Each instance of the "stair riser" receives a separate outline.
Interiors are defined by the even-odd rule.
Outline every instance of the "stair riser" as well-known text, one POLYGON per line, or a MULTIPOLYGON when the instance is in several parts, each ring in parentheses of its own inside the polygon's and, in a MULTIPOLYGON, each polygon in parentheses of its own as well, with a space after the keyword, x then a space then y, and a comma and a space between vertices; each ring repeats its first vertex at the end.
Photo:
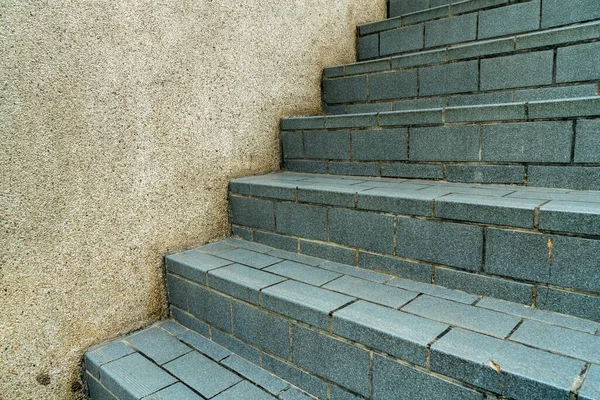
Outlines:
POLYGON ((438 47, 446 45, 518 34, 580 22, 588 21, 600 17, 600 11, 595 0, 581 0, 569 2, 569 12, 565 12, 560 0, 546 1, 541 5, 539 0, 508 5, 508 1, 487 0, 479 2, 474 1, 455 5, 451 7, 441 7, 425 12, 407 15, 402 18, 396 18, 360 26, 357 47, 359 61, 412 51, 438 47), (482 7, 476 7, 478 2, 482 7), (489 9, 482 8, 496 7, 489 9))
MULTIPOLYGON (((335 196, 320 195, 318 202, 328 204, 357 204, 341 207, 244 196, 232 193, 231 200, 234 230, 252 240, 294 251, 294 246, 304 253, 363 268, 381 270, 409 279, 437 284, 477 294, 490 296, 528 305, 536 304, 540 307, 598 320, 600 315, 592 306, 599 302, 600 288, 597 267, 600 242, 595 235, 564 236, 549 230, 539 231, 539 226, 546 226, 556 216, 538 207, 545 200, 532 200, 529 210, 445 203, 443 198, 432 201, 425 197, 421 199, 396 199, 393 203, 387 202, 385 196, 347 193, 346 200, 339 193, 335 196), (571 309, 558 305, 548 299, 560 293, 581 305, 571 309), (521 226, 518 230, 506 225, 521 226)), ((299 191, 297 196, 310 196, 310 191, 299 191)), ((569 220, 578 221, 580 217, 570 214, 569 220)), ((254 189, 240 187, 240 191, 247 192, 254 189)), ((255 192, 261 192, 263 188, 257 187, 255 192)))
MULTIPOLYGON (((441 0, 389 0, 389 7, 388 18, 396 18, 404 15, 409 14, 406 19, 411 20, 418 18, 424 18, 428 15, 435 15, 439 16, 452 15, 512 4, 517 3, 526 2, 530 0, 477 0, 463 1, 441 0)), ((363 25, 364 26, 375 25, 375 23, 363 25)))
MULTIPOLYGON (((400 63, 404 63, 406 59, 398 60, 394 59, 367 64, 357 64, 346 66, 344 71, 337 69, 335 73, 330 71, 324 74, 323 87, 323 101, 328 107, 337 105, 360 104, 372 102, 386 102, 457 95, 504 92, 514 89, 537 89, 539 93, 562 86, 582 83, 597 84, 600 77, 600 42, 584 43, 523 53, 509 49, 515 44, 509 40, 505 51, 483 57, 473 56, 470 50, 457 62, 448 60, 444 50, 436 54, 427 54, 424 60, 421 54, 410 60, 422 65, 400 69, 400 63), (334 77, 343 73, 347 76, 334 77)), ((600 37, 600 24, 595 34, 600 37)))
MULTIPOLYGON (((347 311, 348 306, 311 310, 296 302, 293 293, 281 294, 277 299, 271 296, 267 288, 253 294, 261 302, 258 306, 239 300, 233 287, 226 293, 169 273, 173 285, 168 287, 171 294, 177 294, 178 301, 173 303, 171 308, 176 319, 191 329, 198 329, 202 335, 209 331, 214 341, 320 398, 327 398, 327 392, 331 391, 333 398, 353 392, 368 398, 400 398, 400 394, 413 398, 483 399, 486 391, 497 392, 516 399, 569 399, 569 387, 562 388, 528 380, 509 370, 504 370, 501 377, 487 365, 447 351, 446 344, 462 340, 463 330, 454 328, 443 336, 439 334, 448 326, 434 321, 406 316, 407 322, 419 324, 414 328, 425 333, 417 341, 411 341, 369 325, 362 315, 347 311), (311 323, 317 315, 325 320, 324 327, 311 323)), ((556 356, 555 362, 569 370, 567 380, 575 380, 585 363, 556 356)), ((539 351, 512 343, 511 357, 532 352, 531 356, 536 357, 539 351)), ((467 334, 469 340, 489 341, 492 348, 502 341, 472 332, 467 334)), ((397 315, 395 311, 371 305, 385 319, 397 315)))

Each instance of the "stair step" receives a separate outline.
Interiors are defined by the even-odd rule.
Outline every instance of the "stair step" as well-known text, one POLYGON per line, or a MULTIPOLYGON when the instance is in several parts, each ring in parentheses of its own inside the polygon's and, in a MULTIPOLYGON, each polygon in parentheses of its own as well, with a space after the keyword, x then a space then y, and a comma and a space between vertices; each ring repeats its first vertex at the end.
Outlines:
POLYGON ((281 132, 284 166, 289 171, 313 173, 431 179, 459 182, 495 183, 591 190, 600 190, 600 156, 598 152, 600 121, 598 117, 600 109, 600 96, 586 98, 456 107, 331 116, 287 118, 281 121, 281 132))
POLYGON ((557 6, 557 1, 547 1, 543 3, 539 0, 512 2, 505 0, 471 0, 433 8, 408 14, 402 16, 359 26, 359 35, 357 44, 358 60, 372 59, 406 52, 480 40, 484 40, 529 32, 571 24, 575 22, 581 23, 600 18, 600 8, 594 0, 580 0, 569 2, 569 12, 564 12, 563 8, 557 6))
MULTIPOLYGON (((228 353, 217 347, 221 345, 319 398, 392 399, 411 398, 480 399, 500 395, 516 399, 566 399, 579 393, 597 399, 600 338, 597 334, 600 323, 487 297, 482 297, 434 285, 395 277, 387 274, 344 265, 239 239, 231 239, 168 256, 166 262, 171 312, 180 323, 212 339, 209 343, 203 340, 201 346, 186 342, 216 361, 228 353), (216 346, 218 358, 212 356, 216 346)), ((182 340, 181 328, 173 333, 182 340)))
POLYGON ((94 347, 87 352, 85 357, 86 379, 88 386, 89 398, 93 400, 132 399, 199 400, 203 399, 230 400, 246 399, 250 400, 289 399, 308 400, 313 398, 280 378, 251 363, 194 331, 187 328, 172 320, 167 320, 120 339, 94 347))
POLYGON ((456 184, 429 181, 352 177, 336 177, 291 173, 278 173, 233 180, 230 185, 230 198, 234 231, 248 239, 317 257, 366 269, 375 269, 409 279, 446 286, 451 288, 525 304, 537 303, 538 307, 600 320, 600 313, 596 308, 600 301, 600 192, 542 189, 512 186, 456 184), (566 300, 558 301, 550 300, 549 295, 556 299, 559 293, 566 300))
MULTIPOLYGON (((438 15, 443 17, 449 14, 455 15, 462 13, 512 4, 522 2, 528 0, 462 0, 458 1, 448 0, 390 0, 389 5, 389 19, 395 19, 399 17, 405 16, 409 19, 422 18, 427 15, 438 15)), ((364 24, 363 26, 367 27, 373 24, 364 24)))
POLYGON ((370 107, 375 111, 389 111, 394 101, 400 105, 406 100, 434 101, 446 106, 446 99, 463 99, 469 95, 475 94, 496 98, 495 102, 510 102, 522 99, 539 99, 558 97, 575 97, 583 93, 590 96, 597 95, 600 76, 600 20, 589 23, 500 39, 480 41, 352 64, 325 68, 323 76, 323 99, 329 113, 356 112, 356 107, 370 107))

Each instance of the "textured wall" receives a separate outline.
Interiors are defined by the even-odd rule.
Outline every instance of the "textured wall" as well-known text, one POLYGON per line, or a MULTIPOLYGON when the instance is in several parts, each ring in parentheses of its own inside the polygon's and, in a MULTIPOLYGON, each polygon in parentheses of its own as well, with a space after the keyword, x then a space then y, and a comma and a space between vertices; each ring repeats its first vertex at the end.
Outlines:
POLYGON ((165 316, 165 296, 162 284, 162 258, 167 253, 227 235, 226 184, 231 177, 278 168, 277 120, 283 116, 319 112, 321 67, 354 60, 355 24, 384 18, 385 0, 153 0, 5 0, 0 3, 0 244, 0 399, 60 399, 78 396, 78 362, 86 347, 165 316))

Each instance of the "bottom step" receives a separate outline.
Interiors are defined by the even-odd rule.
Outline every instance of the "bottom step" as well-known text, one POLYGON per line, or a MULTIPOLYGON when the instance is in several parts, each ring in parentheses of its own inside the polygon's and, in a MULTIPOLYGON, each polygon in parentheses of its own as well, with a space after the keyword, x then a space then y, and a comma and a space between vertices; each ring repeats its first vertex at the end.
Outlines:
POLYGON ((173 321, 165 321, 119 340, 98 346, 89 350, 85 357, 86 377, 89 399, 94 400, 136 399, 155 400, 199 400, 203 399, 226 400, 275 400, 311 400, 310 396, 277 377, 239 357, 221 346, 173 321))
POLYGON ((171 310, 176 320, 316 397, 331 400, 360 399, 538 399, 600 399, 600 323, 428 284, 397 278, 390 275, 334 263, 237 239, 229 239, 166 257, 167 279, 171 310))

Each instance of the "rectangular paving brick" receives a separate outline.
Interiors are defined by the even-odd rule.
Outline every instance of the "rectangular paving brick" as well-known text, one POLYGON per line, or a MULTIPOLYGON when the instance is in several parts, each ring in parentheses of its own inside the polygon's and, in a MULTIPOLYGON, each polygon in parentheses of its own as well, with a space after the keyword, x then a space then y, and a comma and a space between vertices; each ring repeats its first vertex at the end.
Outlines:
POLYGON ((166 275, 166 282, 168 294, 168 299, 169 303, 184 310, 188 310, 187 282, 175 275, 168 273, 166 275))
POLYGON ((580 233, 590 235, 600 235, 600 203, 595 203, 560 201, 554 201, 554 200, 540 207, 540 229, 576 233, 580 233))
POLYGON ((276 395, 290 387, 289 384, 278 377, 236 355, 232 355, 223 361, 223 364, 235 371, 251 382, 262 388, 271 394, 276 395))
POLYGON ((426 24, 425 43, 425 47, 434 47, 452 43, 456 43, 475 40, 477 36, 477 14, 473 13, 459 16, 432 21, 426 24))
POLYGON ((369 76, 369 100, 383 100, 403 98, 416 97, 418 93, 417 69, 404 70, 391 72, 376 73, 369 76))
POLYGON ((276 257, 284 259, 289 261, 293 261, 299 263, 312 266, 317 266, 325 262, 322 259, 298 253, 297 251, 288 251, 276 249, 272 249, 268 254, 276 257))
POLYGON ((380 283, 384 283, 390 280, 393 276, 377 272, 366 270, 365 269, 333 262, 327 262, 319 267, 326 269, 346 275, 351 276, 372 282, 380 283))
POLYGON ((330 271, 290 261, 283 261, 283 262, 267 268, 264 270, 266 271, 295 280, 314 285, 319 286, 323 285, 341 276, 341 275, 330 271))
POLYGON ((350 276, 343 276, 323 286, 326 289, 356 297, 375 303, 381 304, 393 308, 397 308, 405 304, 416 297, 416 293, 393 287, 380 284, 350 276))
POLYGON ((569 3, 569 9, 564 9, 564 2, 560 0, 544 0, 542 11, 542 28, 554 26, 565 25, 570 23, 594 19, 600 17, 600 10, 596 1, 594 0, 574 0, 569 3))
POLYGON ((234 264, 220 269, 214 270, 209 273, 208 285, 218 291, 246 301, 254 304, 258 304, 258 294, 261 289, 276 284, 286 279, 263 271, 237 264, 234 264))
POLYGON ((576 139, 574 159, 575 163, 600 163, 600 142, 600 120, 587 120, 583 119, 577 121, 576 134, 576 139))
POLYGON ((553 65, 553 51, 550 50, 502 57, 482 60, 481 63, 481 90, 489 90, 544 85, 552 83, 553 65))
POLYGON ((157 327, 152 327, 130 336, 124 339, 139 351, 158 364, 161 365, 190 352, 192 349, 179 341, 173 336, 169 334, 164 330, 157 327))
POLYGON ((419 263, 381 255, 364 252, 359 252, 359 267, 362 269, 377 270, 387 272, 400 277, 423 282, 431 282, 432 268, 430 265, 419 263))
POLYGON ((420 95, 423 96, 439 94, 451 94, 478 91, 478 84, 479 70, 477 61, 469 61, 430 67, 420 68, 420 95))
POLYGON ((380 33, 380 55, 387 55, 415 50, 423 48, 424 28, 423 23, 402 28, 387 30, 380 33))
POLYGON ((354 300, 354 298, 305 284, 300 282, 292 281, 287 281, 263 290, 261 297, 261 303, 262 307, 289 317, 324 329, 328 329, 329 323, 329 313, 354 300))
POLYGON ((447 180, 451 182, 484 183, 520 184, 524 183, 525 170, 524 166, 501 165, 448 165, 446 167, 447 180))
POLYGON ((172 304, 169 305, 170 312, 174 320, 187 328, 207 337, 210 335, 209 329, 209 325, 205 322, 201 321, 185 311, 176 307, 172 304))
POLYGON ((579 400, 591 400, 595 399, 600 398, 600 366, 596 365, 592 365, 589 370, 579 393, 579 400))
POLYGON ((467 304, 471 304, 479 297, 462 291, 452 290, 444 287, 400 278, 390 280, 387 284, 393 286, 402 288, 419 293, 424 293, 433 296, 467 304))
POLYGON ((293 362, 303 368, 360 394, 364 396, 369 396, 369 353, 354 346, 305 328, 293 326, 293 362))
POLYGON ((394 221, 392 216, 360 211, 341 209, 333 209, 329 211, 330 241, 341 244, 386 253, 392 253, 394 242, 394 221))
POLYGON ((258 387, 247 381, 243 381, 227 389, 219 394, 215 397, 212 398, 215 400, 235 400, 243 398, 249 400, 276 400, 277 398, 266 392, 258 388, 258 387))
POLYGON ((352 154, 353 160, 373 161, 384 160, 406 160, 408 156, 407 152, 408 138, 408 134, 407 129, 397 128, 399 129, 370 130, 352 131, 352 154))
POLYGON ((278 203, 276 206, 277 220, 277 231, 279 232, 307 238, 322 240, 327 240, 327 209, 323 207, 293 203, 278 203))
POLYGON ((230 204, 232 215, 232 223, 240 225, 270 230, 274 230, 274 205, 273 201, 260 199, 243 197, 230 195, 230 204))
POLYGON ((312 256, 324 259, 337 263, 353 265, 356 259, 356 251, 348 248, 322 243, 300 240, 300 252, 312 256))
POLYGON ((170 255, 165 258, 167 272, 173 273, 202 284, 206 283, 206 272, 218 268, 231 264, 231 261, 216 257, 212 255, 200 252, 196 250, 190 250, 183 252, 170 255))
POLYGON ((542 309, 550 310, 596 321, 600 321, 600 297, 585 294, 544 287, 538 288, 537 306, 542 309))
POLYGON ((479 14, 478 37, 479 39, 530 31, 538 29, 540 21, 540 1, 531 1, 524 3, 482 11, 479 14))
POLYGON ((409 156, 410 160, 419 161, 475 161, 479 160, 479 153, 480 131, 479 126, 453 126, 451 127, 440 127, 412 128, 410 134, 410 151, 409 156))
POLYGON ((261 269, 266 267, 277 263, 283 261, 279 258, 274 257, 261 253, 244 249, 236 249, 234 250, 219 254, 219 257, 234 262, 252 267, 261 269))
POLYGON ((230 299, 226 297, 211 291, 201 286, 189 283, 188 286, 188 294, 189 312, 194 316, 227 331, 231 331, 231 322, 230 299))
POLYGON ((358 204, 357 208, 369 210, 399 213, 407 215, 413 215, 430 216, 432 213, 432 203, 434 196, 426 194, 421 194, 418 190, 412 191, 401 191, 397 189, 387 188, 375 188, 363 191, 358 194, 358 204))
POLYGON ((541 166, 532 165, 528 167, 528 186, 537 186, 551 188, 563 188, 581 190, 600 190, 600 169, 596 167, 583 167, 575 166, 571 167, 551 166, 541 166))
POLYGON ((229 350, 233 353, 253 363, 258 365, 260 362, 260 356, 261 352, 258 348, 251 346, 244 342, 228 334, 226 334, 216 329, 212 329, 212 340, 222 346, 229 350))
POLYGON ((286 236, 268 232, 264 232, 256 231, 254 234, 254 241, 270 246, 278 248, 289 251, 297 251, 298 245, 298 239, 296 238, 286 236))
POLYGON ((301 370, 292 364, 279 360, 267 354, 263 354, 262 359, 262 367, 296 386, 321 399, 327 398, 327 383, 315 376, 307 373, 301 370))
POLYGON ((307 159, 323 159, 350 160, 350 133, 347 131, 316 131, 314 132, 304 132, 304 141, 305 155, 307 159))
MULTIPOLYGON (((332 104, 336 103, 355 102, 367 100, 367 76, 352 76, 354 77, 331 79, 324 80, 324 102, 332 104)), ((364 58, 365 54, 360 54, 362 60, 364 58)), ((365 40, 363 37, 361 41, 365 40)))
POLYGON ((449 327, 445 324, 441 323, 363 301, 359 301, 333 314, 333 332, 344 337, 419 365, 425 365, 426 359, 426 346, 449 327))
POLYGON ((85 355, 85 369, 96 378, 100 379, 99 372, 99 368, 105 364, 126 356, 135 352, 136 351, 121 341, 118 341, 94 347, 87 351, 85 355))
POLYGON ((187 330, 177 335, 179 339, 204 355, 216 361, 220 361, 232 354, 230 351, 219 345, 207 338, 191 330, 187 330))

